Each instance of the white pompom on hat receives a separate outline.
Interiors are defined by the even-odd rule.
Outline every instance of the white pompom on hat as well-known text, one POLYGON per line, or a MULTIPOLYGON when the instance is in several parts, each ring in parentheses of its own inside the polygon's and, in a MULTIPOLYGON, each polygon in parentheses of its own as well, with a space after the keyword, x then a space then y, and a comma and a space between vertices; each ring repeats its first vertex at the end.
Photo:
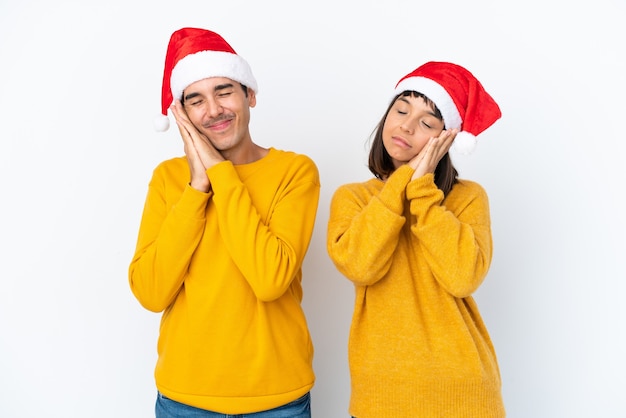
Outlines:
POLYGON ((226 77, 245 85, 258 93, 258 87, 249 65, 219 34, 205 29, 193 28, 183 28, 176 31, 171 35, 166 54, 162 88, 162 110, 155 120, 154 125, 155 130, 163 132, 169 129, 168 109, 175 99, 181 99, 184 89, 194 82, 211 77, 226 77))
POLYGON ((501 117, 501 112, 497 103, 485 90, 481 83, 464 67, 452 63, 431 61, 424 64, 402 78, 396 85, 394 94, 397 95, 405 91, 413 91, 421 93, 433 101, 442 114, 446 129, 458 129, 459 131, 454 141, 453 147, 457 151, 464 154, 471 154, 477 145, 476 137, 501 117))

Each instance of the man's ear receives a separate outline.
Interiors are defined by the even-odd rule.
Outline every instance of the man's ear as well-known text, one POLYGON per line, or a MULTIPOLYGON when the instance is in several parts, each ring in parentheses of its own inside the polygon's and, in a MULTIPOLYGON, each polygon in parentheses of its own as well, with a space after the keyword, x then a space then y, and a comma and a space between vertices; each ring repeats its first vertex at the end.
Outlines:
POLYGON ((248 97, 249 107, 253 108, 256 104, 256 95, 254 90, 248 87, 248 97))

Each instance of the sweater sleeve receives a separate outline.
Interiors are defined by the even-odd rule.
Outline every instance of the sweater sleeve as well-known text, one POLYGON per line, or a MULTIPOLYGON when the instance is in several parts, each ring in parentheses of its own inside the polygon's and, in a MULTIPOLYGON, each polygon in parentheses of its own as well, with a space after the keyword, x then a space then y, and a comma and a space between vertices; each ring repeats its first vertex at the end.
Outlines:
POLYGON ((444 289, 455 297, 462 298, 470 295, 480 286, 488 271, 492 256, 492 241, 488 201, 485 191, 477 183, 465 182, 455 185, 445 201, 442 191, 437 188, 432 173, 408 183, 407 196, 410 202, 410 209, 412 216, 411 229, 435 278, 444 289))
POLYGON ((193 254, 202 236, 205 223, 205 210, 212 193, 202 193, 186 185, 177 203, 168 208, 166 196, 167 178, 162 167, 155 170, 149 186, 140 226, 136 250, 129 268, 129 278, 131 290, 140 303, 148 310, 159 312, 167 308, 178 293, 182 286, 193 254))
POLYGON ((267 193, 272 194, 274 200, 271 211, 265 220, 254 205, 247 187, 239 178, 231 162, 226 161, 216 165, 208 170, 214 192, 213 201, 217 210, 220 233, 228 252, 259 300, 270 301, 281 297, 290 286, 294 278, 301 273, 301 267, 311 239, 317 210, 320 190, 319 174, 313 161, 301 154, 295 163, 291 164, 281 175, 275 174, 281 183, 277 191, 268 189, 276 184, 272 183, 258 187, 268 187, 267 193))
POLYGON ((371 285, 383 278, 388 271, 399 240, 400 232, 406 220, 403 214, 406 186, 414 171, 408 166, 402 166, 391 175, 377 194, 371 197, 366 193, 363 184, 358 188, 343 186, 338 189, 332 198, 327 232, 327 251, 337 269, 350 280, 359 285, 371 285))

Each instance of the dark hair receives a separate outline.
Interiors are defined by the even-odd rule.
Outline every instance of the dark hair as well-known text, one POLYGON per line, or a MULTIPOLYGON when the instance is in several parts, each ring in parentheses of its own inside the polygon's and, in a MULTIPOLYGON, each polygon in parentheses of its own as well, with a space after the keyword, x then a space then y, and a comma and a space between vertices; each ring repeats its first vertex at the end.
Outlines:
MULTIPOLYGON (((373 140, 369 155, 368 167, 377 179, 385 179, 395 171, 395 168, 392 160, 384 146, 383 139, 383 129, 387 116, 396 100, 400 97, 410 96, 415 97, 421 97, 434 111, 437 119, 444 121, 440 111, 434 103, 427 97, 421 93, 413 91, 404 91, 396 96, 392 100, 383 116, 372 133, 373 140)), ((439 161, 434 173, 435 183, 440 190, 442 190, 445 196, 449 193, 452 188, 458 181, 458 172, 453 165, 448 152, 439 161)))
POLYGON ((248 98, 248 87, 245 85, 241 83, 240 84, 244 92, 246 98, 247 96, 248 98))

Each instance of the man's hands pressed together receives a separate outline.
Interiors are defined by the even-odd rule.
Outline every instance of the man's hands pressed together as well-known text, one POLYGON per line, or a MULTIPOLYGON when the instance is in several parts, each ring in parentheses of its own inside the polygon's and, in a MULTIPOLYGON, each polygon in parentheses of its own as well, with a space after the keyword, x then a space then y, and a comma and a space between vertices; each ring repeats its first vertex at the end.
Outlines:
POLYGON ((209 139, 198 131, 189 119, 183 105, 179 100, 175 100, 174 104, 170 108, 174 116, 182 138, 184 143, 184 151, 188 159, 191 179, 189 184, 195 189, 205 193, 210 190, 210 181, 207 175, 206 170, 218 163, 224 161, 224 157, 221 154, 211 143, 209 139))

